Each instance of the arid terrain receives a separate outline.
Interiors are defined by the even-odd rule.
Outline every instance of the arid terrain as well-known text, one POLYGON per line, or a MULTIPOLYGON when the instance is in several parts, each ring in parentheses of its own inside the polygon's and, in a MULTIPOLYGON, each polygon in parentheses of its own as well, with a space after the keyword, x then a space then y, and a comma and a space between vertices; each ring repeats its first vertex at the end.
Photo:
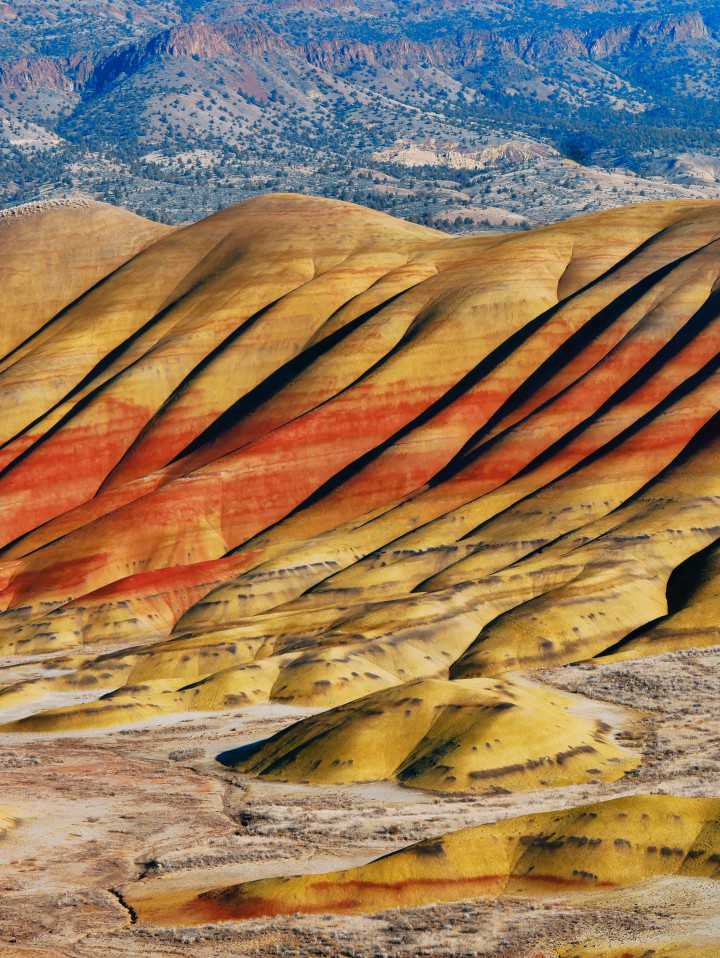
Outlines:
POLYGON ((0 778, 0 955, 81 958, 87 955, 567 958, 718 958, 720 932, 720 201, 654 202, 577 217, 532 230, 454 235, 341 201, 284 193, 261 196, 184 227, 165 226, 103 203, 62 200, 6 211, 0 218, 5 301, 0 339, 0 778))
POLYGON ((150 927, 136 922, 124 896, 151 893, 161 881, 187 887, 211 887, 232 881, 345 867, 449 830, 534 811, 556 809, 615 796, 651 792, 716 796, 720 762, 717 674, 720 650, 670 654, 618 665, 564 667, 542 677, 560 686, 584 692, 610 709, 615 702, 642 710, 644 719, 624 739, 643 756, 643 767, 624 782, 494 796, 440 796, 387 786, 291 786, 257 781, 219 767, 215 757, 221 750, 274 733, 307 712, 280 707, 176 717, 171 721, 83 735, 3 735, 1 751, 3 798, 28 820, 3 845, 2 954, 25 956, 148 955, 168 956, 273 955, 324 956, 484 956, 496 958, 572 955, 574 943, 638 942, 640 955, 717 955, 720 948, 720 885, 668 879, 623 892, 591 894, 581 902, 559 895, 538 899, 473 900, 366 916, 304 915, 193 927, 150 927), (650 948, 667 941, 691 943, 689 952, 650 948))
POLYGON ((646 200, 716 198, 720 195, 720 112, 717 101, 720 16, 716 0, 612 0, 606 3, 557 0, 362 0, 276 0, 251 3, 226 0, 88 0, 80 3, 16 0, 0 5, 0 205, 79 194, 127 208, 161 222, 188 222, 269 190, 338 197, 451 232, 531 227, 575 214, 646 200))

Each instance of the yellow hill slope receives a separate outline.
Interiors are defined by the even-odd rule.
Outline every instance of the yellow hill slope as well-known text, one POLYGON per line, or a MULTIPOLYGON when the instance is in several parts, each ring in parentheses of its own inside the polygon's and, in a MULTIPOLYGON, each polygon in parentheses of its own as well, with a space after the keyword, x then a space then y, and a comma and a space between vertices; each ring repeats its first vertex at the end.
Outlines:
POLYGON ((564 785, 591 780, 615 780, 640 763, 639 759, 613 741, 608 724, 590 714, 591 703, 579 696, 563 693, 513 676, 500 681, 482 680, 457 681, 421 680, 373 694, 295 724, 266 742, 222 754, 221 762, 268 779, 329 784, 393 779, 407 786, 448 792, 512 790, 564 785))
POLYGON ((511 819, 463 830, 419 843, 359 867, 333 873, 261 880, 196 894, 163 893, 156 885, 150 895, 135 885, 128 898, 143 922, 162 924, 190 924, 293 913, 366 912, 468 898, 572 893, 601 889, 609 891, 657 877, 668 876, 720 878, 720 800, 649 796, 635 796, 573 809, 511 819))

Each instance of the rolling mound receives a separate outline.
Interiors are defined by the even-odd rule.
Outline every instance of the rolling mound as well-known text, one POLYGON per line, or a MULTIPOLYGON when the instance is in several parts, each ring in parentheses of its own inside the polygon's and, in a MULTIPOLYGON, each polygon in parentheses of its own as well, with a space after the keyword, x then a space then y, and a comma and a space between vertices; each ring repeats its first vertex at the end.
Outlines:
POLYGON ((555 895, 601 890, 613 891, 654 878, 669 876, 720 879, 720 802, 715 799, 685 799, 666 796, 635 796, 588 806, 506 820, 429 839, 356 868, 339 872, 263 880, 211 890, 194 896, 158 891, 145 895, 140 888, 130 900, 142 922, 195 924, 294 913, 337 912, 368 912, 477 897, 555 895))
POLYGON ((0 352, 5 358, 16 355, 15 351, 72 303, 144 249, 173 230, 168 227, 145 220, 125 210, 80 198, 75 200, 40 202, 0 211, 0 250, 4 308, 2 324, 0 328, 0 352))
POLYGON ((271 779, 329 784, 393 779, 407 786, 443 791, 503 791, 564 785, 593 780, 615 781, 640 761, 611 738, 609 724, 587 713, 589 701, 513 677, 502 680, 419 680, 371 695, 290 726, 269 740, 219 756, 222 763, 271 779))
MULTIPOLYGON (((213 710, 267 701, 327 708, 420 678, 473 678, 717 643, 715 543, 720 536, 720 204, 701 201, 651 204, 582 217, 523 234, 455 238, 344 202, 270 194, 172 232, 105 207, 61 207, 44 212, 42 236, 78 267, 60 301, 54 268, 35 277, 34 332, 0 361, 0 396, 3 402, 0 537, 0 653, 50 657, 57 671, 1 690, 0 707, 25 708, 22 730, 104 727, 184 710, 213 710), (94 231, 115 219, 113 264, 94 231), (42 709, 43 698, 60 695, 71 704, 42 709)), ((0 223, 15 263, 37 254, 37 235, 20 215, 0 223)))
POLYGON ((720 947, 720 938, 701 943, 687 940, 683 941, 656 940, 652 939, 642 942, 619 945, 604 944, 578 948, 574 947, 561 953, 561 958, 715 958, 720 947))

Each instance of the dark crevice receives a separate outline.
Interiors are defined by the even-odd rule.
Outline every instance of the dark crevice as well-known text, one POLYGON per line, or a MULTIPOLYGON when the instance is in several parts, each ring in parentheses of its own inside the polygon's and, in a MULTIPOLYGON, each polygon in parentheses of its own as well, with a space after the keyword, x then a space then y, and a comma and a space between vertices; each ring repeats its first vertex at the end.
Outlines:
MULTIPOLYGON (((28 448, 24 450, 6 466, 0 470, 0 479, 12 471, 87 407, 90 403, 130 367, 126 367, 83 397, 52 426, 28 448)), ((31 429, 47 415, 78 392, 81 387, 78 386, 34 422, 30 424, 12 439, 16 439, 26 431, 31 429)))
MULTIPOLYGON (((703 246, 658 269, 625 291, 580 327, 514 391, 483 427, 467 441, 463 447, 441 472, 432 481, 433 485, 443 481, 474 461, 480 454, 485 452, 511 431, 550 405, 571 389, 609 356, 623 341, 625 337, 585 372, 524 417, 478 447, 478 442, 500 422, 529 400, 534 393, 545 385, 586 347, 607 329, 626 311, 678 266, 704 248, 703 246)), ((616 267, 549 311, 552 315, 572 300, 608 277, 635 254, 631 254, 616 267)))
POLYGON ((651 491, 654 486, 663 481, 675 470, 681 467, 699 452, 706 448, 710 443, 720 438, 720 412, 713 415, 689 440, 675 458, 674 458, 655 475, 648 480, 624 502, 608 513, 609 516, 619 512, 651 491))
MULTIPOLYGON (((358 328, 403 295, 408 290, 403 290, 391 298, 357 317, 328 336, 302 351, 271 373, 260 383, 230 406, 170 461, 174 463, 195 452, 203 446, 215 441, 255 411, 281 389, 288 385, 316 360, 348 336, 358 328)), ((332 315, 326 322, 331 321, 332 315)))
MULTIPOLYGON (((0 472, 0 478, 15 468, 70 421, 116 380, 136 364, 133 363, 120 371, 80 400, 32 446, 21 453, 0 472)), ((237 329, 199 363, 188 375, 185 382, 199 371, 217 352, 222 350, 238 334, 247 330, 248 323, 256 321, 278 301, 274 301, 249 318, 247 322, 237 329)), ((182 387, 182 383, 168 398, 148 423, 140 432, 96 490, 95 495, 101 493, 115 472, 163 408, 182 387)), ((20 542, 29 533, 24 533, 0 547, 0 557, 6 550, 20 542)), ((55 520, 58 516, 54 516, 31 531, 35 533, 45 525, 55 520)), ((143 332, 144 327, 123 344, 123 348, 143 332)), ((149 327, 163 315, 159 314, 144 325, 149 327)), ((97 368, 86 379, 96 375, 97 368)), ((73 393, 82 387, 78 385, 73 391, 73 393)), ((140 362, 146 354, 134 362, 140 362)))
MULTIPOLYGON (((574 439, 589 428, 615 405, 627 398, 655 375, 657 371, 685 346, 710 319, 715 318, 720 307, 720 293, 716 293, 681 331, 632 377, 628 380, 586 420, 562 436, 519 471, 514 478, 525 476, 552 458, 574 439)), ((720 355, 717 355, 697 371, 677 386, 660 402, 633 422, 618 434, 553 480, 555 482, 591 465, 618 447, 701 384, 720 368, 720 355)), ((477 526, 464 535, 463 539, 476 533, 482 526, 477 526)))
MULTIPOLYGON (((0 449, 4 448, 32 429, 60 406, 73 399, 135 343, 141 336, 205 283, 206 277, 201 277, 194 282, 182 293, 178 292, 185 280, 179 280, 164 300, 166 304, 137 329, 98 361, 63 397, 53 404, 34 420, 0 445, 0 449)), ((149 244, 124 263, 87 290, 50 320, 43 328, 58 320, 93 291, 100 288, 139 257, 165 238, 149 244)), ((93 395, 111 384, 119 376, 130 369, 146 355, 145 354, 127 365, 106 382, 96 386, 93 395)), ((57 424, 34 443, 32 447, 19 456, 7 466, 6 471, 28 455, 34 447, 39 445, 56 430, 57 424)), ((222 241, 218 241, 191 268, 190 275, 217 250, 222 241)), ((22 344, 15 348, 14 352, 26 343, 30 343, 43 329, 37 331, 22 344)), ((73 408, 63 419, 63 425, 75 415, 77 409, 73 408)))
MULTIPOLYGON (((293 359, 231 407, 176 457, 175 461, 196 450, 203 444, 217 437, 256 409, 280 387, 286 385, 301 372, 316 358, 359 326, 412 290, 414 285, 399 292, 293 359)), ((397 433, 363 456, 362 465, 379 455, 390 444, 417 426, 423 424, 474 385, 496 365, 500 363, 547 321, 563 304, 557 304, 530 321, 501 343, 442 397, 397 433)), ((319 408, 363 382, 413 341, 424 329, 427 321, 416 318, 394 346, 351 383, 314 408, 319 408)), ((427 280, 421 280, 416 286, 427 280)), ((353 463, 348 468, 353 470, 353 463)))
MULTIPOLYGON (((403 290, 390 299, 357 318, 333 334, 294 358, 272 374, 245 396, 230 407, 170 462, 176 462, 206 443, 215 439, 271 396, 279 386, 283 385, 360 325, 403 294, 403 290)), ((0 479, 19 464, 60 429, 130 367, 129 365, 85 397, 31 447, 23 452, 0 472, 0 479)), ((4 551, 18 544, 29 533, 24 533, 0 547, 0 558, 4 551)), ((131 446, 106 477, 96 494, 101 491, 130 450, 131 446)), ((53 517, 31 531, 34 533, 58 517, 53 517)), ((270 304, 252 318, 257 318, 274 304, 270 304)), ((228 551, 227 556, 237 551, 239 546, 228 551)), ((160 318, 160 313, 148 325, 160 318)), ((133 445, 142 435, 142 430, 133 445)), ((247 323, 241 329, 247 329, 247 323)))
MULTIPOLYGON (((676 457, 642 485, 626 499, 607 513, 607 517, 619 513, 651 490, 653 486, 661 481, 720 435, 720 412, 718 412, 691 437, 676 457)), ((471 535, 476 534, 486 525, 494 521, 543 490, 576 471, 592 463, 631 435, 647 421, 651 420, 657 414, 654 409, 604 446, 544 486, 534 491, 478 525, 460 538, 459 542, 471 535)), ((519 565, 529 559, 541 555, 550 547, 581 530, 581 526, 555 538, 551 538, 536 548, 532 549, 503 568, 509 568, 519 565)), ((416 585, 412 591, 421 591, 428 581, 439 573, 434 574, 416 585)), ((714 370, 720 368, 720 355, 708 364, 714 370)), ((466 556, 446 567, 448 569, 467 558, 466 556)), ((588 545, 593 539, 581 544, 578 548, 588 545)), ((673 400, 672 394, 667 400, 669 405, 673 400)), ((686 391, 684 382, 680 388, 686 391)), ((701 376, 704 370, 695 375, 701 376)), ((606 534, 608 529, 599 537, 606 534)))
MULTIPOLYGON (((450 388, 413 419, 408 422, 393 434, 371 449, 354 460, 328 480, 300 505, 294 511, 306 508, 333 492, 337 488, 380 456, 390 447, 416 429, 424 425, 447 408, 465 393, 476 385, 493 369, 524 343, 527 338, 547 321, 549 310, 529 322, 511 335, 496 347, 450 388)), ((416 327, 415 332, 405 337, 385 359, 386 360, 400 348, 406 346, 409 340, 419 331, 416 327)), ((359 383, 374 370, 372 366, 366 373, 351 385, 359 383)))
POLYGON ((666 591, 667 613, 644 624, 631 632, 620 640, 597 655, 596 659, 608 656, 620 651, 633 640, 648 633, 660 623, 688 606, 703 582, 707 568, 718 548, 718 540, 714 540, 703 549, 687 558, 674 568, 667 582, 666 591))
MULTIPOLYGON (((360 326, 394 303, 417 286, 422 285, 424 278, 414 285, 402 290, 350 322, 334 333, 315 344, 277 370, 224 413, 175 458, 174 462, 200 447, 209 433, 215 439, 224 431, 239 423, 242 418, 253 412, 275 392, 287 385, 314 361, 360 326), (221 422, 225 423, 221 429, 217 424, 221 422)), ((326 399, 311 408, 299 414, 298 418, 323 407, 362 383, 403 349, 417 336, 424 323, 415 318, 393 346, 351 382, 326 399)), ((281 423, 281 428, 294 420, 281 423)), ((326 322, 332 321, 332 315, 326 322)))
MULTIPOLYGON (((523 383, 489 419, 487 423, 476 432, 438 473, 429 480, 429 486, 433 487, 449 479, 534 414, 552 403, 575 383, 570 384, 527 416, 491 439, 479 448, 474 448, 480 437, 491 430, 495 424, 523 403, 594 338, 611 325, 619 315, 680 264, 711 244, 707 243, 658 269, 623 293, 586 323, 577 331, 523 383)), ((612 275, 633 259, 637 254, 650 247, 667 232, 667 227, 647 240, 603 274, 549 309, 535 320, 535 328, 539 328, 570 302, 612 275)), ((533 461, 526 469, 534 467, 537 463, 533 461)), ((578 432, 586 426, 580 425, 578 432)))
MULTIPOLYGON (((0 450, 30 431, 61 406, 75 397, 125 353, 142 336, 154 325, 160 321, 187 296, 197 288, 198 282, 182 296, 170 303, 159 312, 152 316, 129 336, 106 354, 65 395, 17 433, 0 445, 0 450)), ((106 381, 97 386, 62 417, 60 421, 52 426, 30 447, 21 453, 0 472, 0 478, 22 461, 56 432, 60 427, 65 425, 86 406, 88 402, 107 388, 119 377, 130 370, 148 354, 144 354, 121 369, 106 381)))
MULTIPOLYGON (((113 278, 165 237, 161 236, 141 249, 78 295, 74 300, 65 306, 21 342, 15 346, 1 358, 0 362, 4 362, 35 340, 45 331, 64 317, 84 299, 95 291, 101 288, 113 278)), ((2 374, 12 368, 18 360, 1 370, 2 374)))
POLYGON ((137 923, 138 919, 137 911, 129 904, 120 890, 116 888, 112 888, 107 891, 118 901, 122 907, 129 915, 130 924, 133 925, 137 923))
MULTIPOLYGON (((564 301, 550 308, 502 343, 430 407, 396 433, 339 471, 287 515, 291 516, 318 502, 376 459, 389 447, 414 429, 428 421, 479 381, 569 301, 616 271, 659 237, 660 232, 630 254, 603 275, 564 301)), ((578 426, 525 467, 518 475, 522 475, 539 465, 585 429, 598 416, 636 389, 672 355, 683 346, 716 314, 719 294, 713 294, 704 305, 686 325, 644 368, 627 382, 587 421, 578 426)), ((679 387, 664 401, 596 453, 570 469, 566 476, 620 443, 712 372, 713 363, 720 363, 720 356, 679 387)), ((629 305, 682 262, 698 251, 693 251, 661 268, 623 294, 599 314, 627 309, 629 305)), ((432 486, 450 477, 467 463, 457 455, 429 481, 432 486)), ((583 328, 572 338, 575 350, 583 336, 583 328)), ((406 343, 405 339, 397 343, 396 350, 406 343)), ((500 439, 498 435, 483 450, 500 439)), ((605 317, 604 326, 613 320, 605 317)), ((593 336, 600 331, 594 327, 593 336)), ((466 535, 478 531, 479 526, 466 535)), ((547 360, 552 366, 554 359, 547 360)))
MULTIPOLYGON (((31 455, 78 415, 117 380, 131 369, 147 355, 145 354, 119 371, 85 395, 52 426, 31 446, 23 451, 0 471, 0 480, 17 468, 31 455)), ((164 315, 164 311, 150 319, 114 350, 109 353, 60 401, 15 437, 30 429, 43 418, 80 391, 124 351, 129 348, 133 342, 164 315)), ((29 533, 25 532, 0 547, 0 557, 4 551, 20 542, 29 533)), ((30 531, 36 532, 48 523, 53 521, 59 516, 53 516, 30 531)), ((104 478, 103 485, 107 482, 108 477, 104 478)), ((110 474, 117 467, 117 462, 110 474)), ((102 484, 95 494, 102 489, 102 484)), ((173 308, 171 304, 166 310, 173 308)))
POLYGON ((720 412, 713 415, 694 435, 690 437, 687 443, 674 458, 657 473, 644 483, 622 503, 607 513, 607 517, 618 513, 650 492, 654 486, 663 481, 675 470, 681 467, 699 452, 706 448, 708 444, 720 438, 720 412))
MULTIPOLYGON (((100 493, 126 459, 143 439, 152 429, 157 421, 170 406, 187 391, 195 378, 221 354, 265 316, 283 297, 272 301, 253 314, 247 317, 220 342, 199 360, 195 366, 186 373, 182 380, 166 397, 120 458, 104 480, 98 491, 100 493)), ((148 355, 144 354, 143 359, 148 355)))
MULTIPOLYGON (((606 517, 620 513, 651 490, 653 486, 666 478, 677 468, 681 466, 699 451, 705 448, 708 443, 720 437, 720 412, 714 415, 689 441, 676 457, 657 474, 647 481, 626 499, 607 513, 606 517)), ((550 539, 497 571, 518 566, 530 559, 542 555, 551 547, 576 534, 583 529, 582 525, 555 538, 550 539)), ((568 555, 611 533, 616 527, 612 527, 591 538, 568 551, 568 555)), ((511 506, 497 514, 501 515, 515 506, 511 506)), ((532 493, 521 502, 535 494, 532 493)), ((416 589, 420 590, 422 583, 416 589)))
MULTIPOLYGON (((601 406, 591 418, 578 426, 543 453, 535 460, 517 474, 521 476, 547 461, 568 443, 616 405, 626 399, 656 374, 660 368, 687 344, 693 336, 684 337, 684 330, 660 351, 666 355, 658 354, 601 406)), ((646 412, 603 446, 567 471, 566 476, 586 466, 591 464, 618 447, 699 386, 720 368, 720 355, 717 355, 676 387, 654 407, 646 412)))

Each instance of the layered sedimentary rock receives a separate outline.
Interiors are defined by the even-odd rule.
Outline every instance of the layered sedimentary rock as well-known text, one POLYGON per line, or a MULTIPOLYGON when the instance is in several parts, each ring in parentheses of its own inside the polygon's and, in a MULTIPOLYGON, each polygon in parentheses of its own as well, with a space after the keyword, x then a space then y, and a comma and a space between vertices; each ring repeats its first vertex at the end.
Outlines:
POLYGON ((592 890, 615 890, 654 878, 666 876, 720 879, 720 801, 667 796, 634 796, 588 806, 509 819, 426 840, 358 867, 331 873, 267 879, 209 890, 196 895, 157 888, 148 895, 136 886, 131 902, 141 921, 160 924, 180 923, 187 924, 294 913, 339 912, 366 912, 477 897, 556 895, 592 890))
MULTIPOLYGON (((32 213, 58 256, 23 292, 22 272, 41 242, 19 216, 0 221, 0 236, 13 270, 0 372, 0 502, 0 654, 47 657, 47 675, 0 689, 0 709, 22 709, 15 730, 102 728, 180 711, 231 709, 269 701, 330 709, 416 681, 440 683, 447 702, 506 673, 712 644, 717 640, 716 550, 720 529, 720 203, 709 202, 651 204, 582 217, 526 233, 457 238, 341 202, 289 194, 257 198, 175 231, 108 209, 65 207, 32 213)), ((366 772, 395 776, 405 757, 395 766, 366 772)))
POLYGON ((125 210, 82 199, 27 205, 0 212, 0 277, 3 293, 3 311, 0 329, 0 352, 4 358, 2 367, 6 369, 8 358, 17 359, 17 350, 53 320, 59 325, 63 311, 145 248, 173 230, 168 227, 145 220, 125 210))
POLYGON ((720 644, 720 550, 713 544, 709 549, 697 555, 684 567, 679 567, 671 578, 668 593, 669 614, 642 629, 622 643, 618 650, 607 656, 609 660, 631 659, 683 649, 709 647, 720 644))
POLYGON ((292 725, 269 740, 220 755, 222 763, 269 779, 329 784, 392 779, 406 786, 441 791, 504 791, 573 784, 586 781, 614 781, 639 764, 639 758, 612 740, 609 724, 593 715, 591 703, 581 696, 566 694, 513 676, 500 681, 478 679, 453 681, 419 680, 376 693, 292 725))

